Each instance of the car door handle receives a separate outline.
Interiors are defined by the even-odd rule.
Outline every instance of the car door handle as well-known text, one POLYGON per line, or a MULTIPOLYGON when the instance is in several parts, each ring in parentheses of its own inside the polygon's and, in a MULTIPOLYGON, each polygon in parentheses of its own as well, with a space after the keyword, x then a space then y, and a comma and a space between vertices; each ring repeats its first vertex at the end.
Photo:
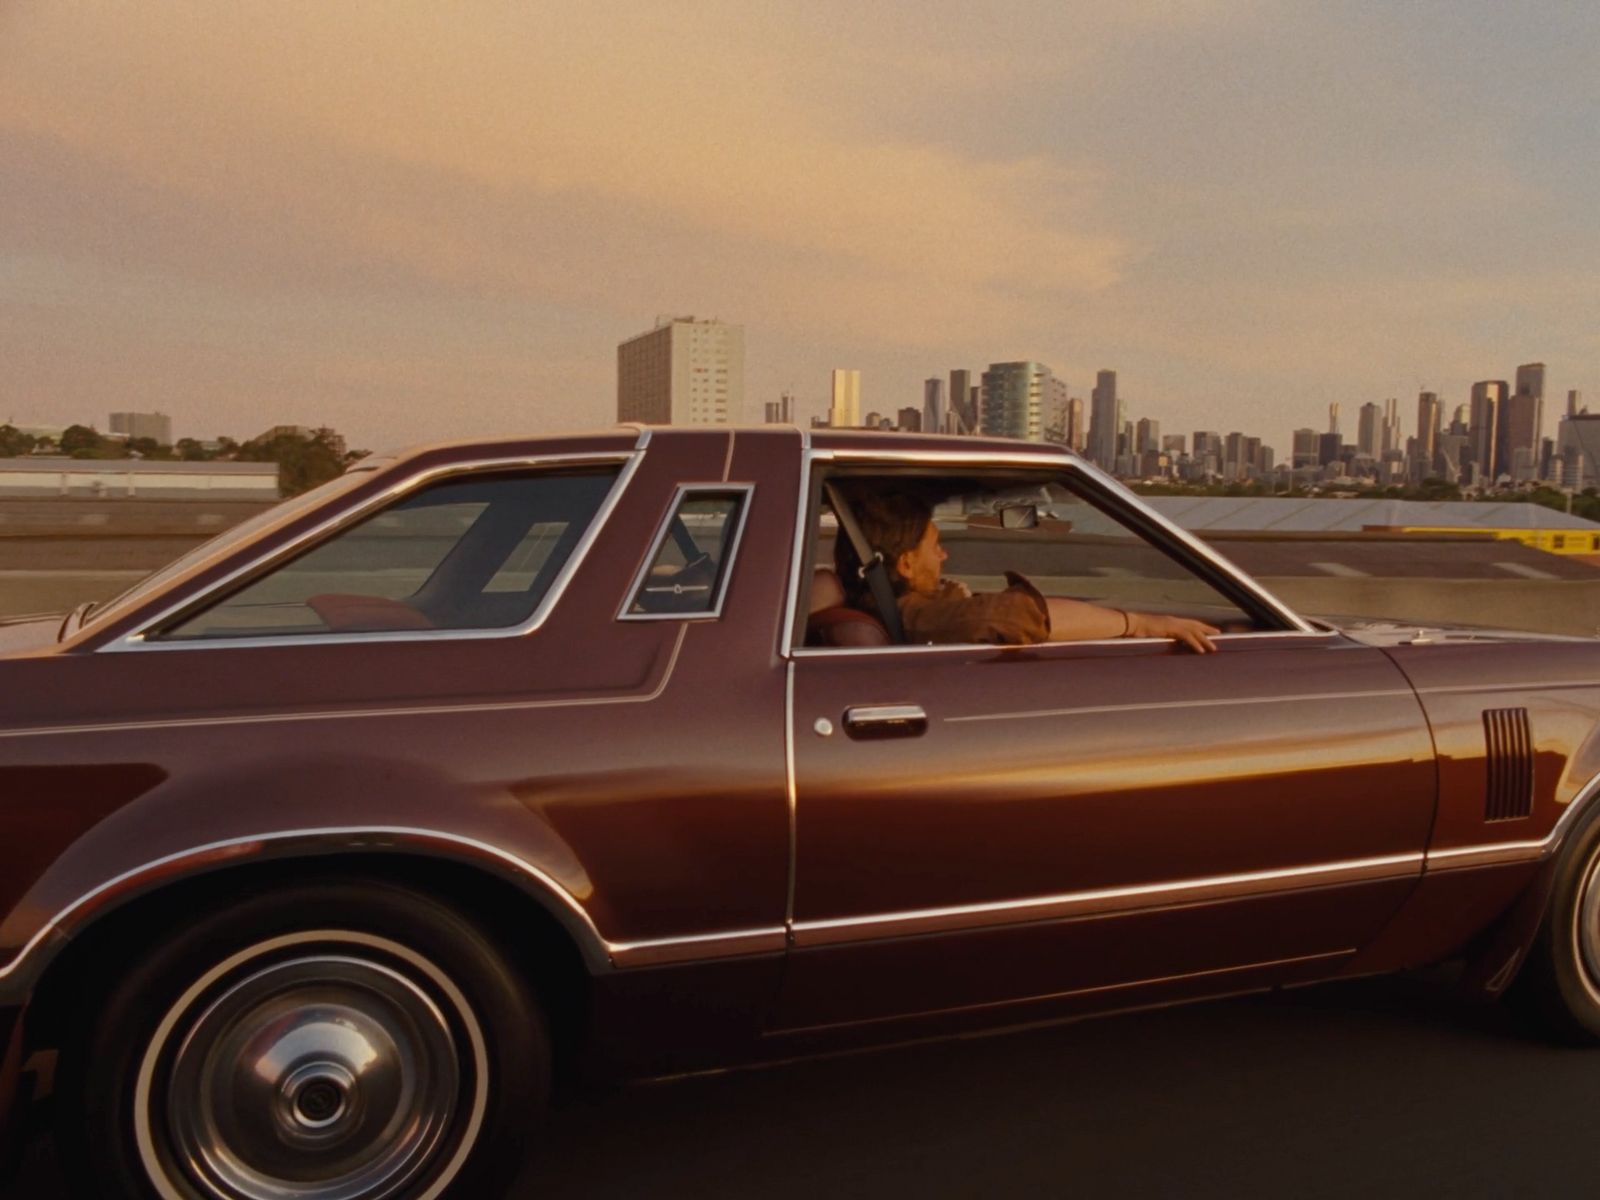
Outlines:
POLYGON ((922 735, 927 729, 928 721, 925 711, 918 705, 853 706, 845 710, 843 721, 847 736, 856 740, 897 737, 913 737, 922 735))

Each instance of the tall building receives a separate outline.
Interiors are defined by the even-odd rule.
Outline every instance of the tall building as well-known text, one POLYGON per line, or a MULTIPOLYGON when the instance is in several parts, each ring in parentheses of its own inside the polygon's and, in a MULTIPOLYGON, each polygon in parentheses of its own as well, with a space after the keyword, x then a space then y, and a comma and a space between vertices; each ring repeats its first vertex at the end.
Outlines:
POLYGON ((1080 453, 1085 449, 1087 434, 1085 419, 1085 406, 1081 397, 1069 397, 1066 418, 1066 441, 1068 446, 1075 451, 1080 453))
POLYGON ((1567 397, 1567 403, 1566 416, 1571 417, 1579 414, 1581 407, 1581 393, 1577 390, 1569 390, 1567 397))
POLYGON ((617 349, 617 420, 658 424, 725 424, 743 419, 744 383, 744 343, 742 326, 685 316, 659 318, 654 329, 620 343, 617 349))
POLYGON ((1600 413, 1594 414, 1582 411, 1565 418, 1559 425, 1557 454, 1562 462, 1560 485, 1578 490, 1595 485, 1600 479, 1600 413))
POLYGON ((1376 403, 1368 402, 1359 409, 1357 447, 1359 453, 1374 458, 1378 457, 1382 449, 1380 428, 1381 410, 1376 403))
POLYGON ((937 377, 925 379, 924 391, 922 429, 929 432, 943 432, 945 428, 946 409, 945 396, 945 381, 937 377))
POLYGON ((970 371, 966 369, 952 369, 949 373, 948 403, 951 411, 958 415, 962 433, 975 433, 978 427, 978 422, 970 371))
POLYGON ((1388 454, 1401 448, 1402 438, 1398 398, 1391 397, 1386 400, 1380 443, 1381 454, 1388 454))
POLYGON ((1319 433, 1310 427, 1293 430, 1292 440, 1291 463, 1292 468, 1313 467, 1321 465, 1319 459, 1319 433))
POLYGON ((1545 369, 1544 363, 1531 363, 1517 366, 1515 390, 1501 407, 1498 421, 1495 475, 1508 474, 1515 480, 1525 481, 1537 474, 1529 465, 1536 462, 1542 431, 1542 409, 1545 369))
POLYGON ((109 416, 109 433, 125 436, 129 440, 149 438, 164 446, 172 444, 172 434, 171 417, 159 412, 148 413, 138 412, 112 412, 109 416))
POLYGON ((1428 391, 1420 391, 1418 399, 1417 414, 1416 457, 1422 462, 1424 472, 1431 472, 1437 451, 1437 440, 1440 432, 1441 408, 1438 394, 1428 391))
POLYGON ((1160 442, 1159 421, 1149 418, 1140 418, 1136 424, 1134 453, 1141 454, 1160 450, 1160 442))
POLYGON ((831 373, 831 400, 827 424, 835 428, 854 428, 861 424, 860 401, 860 372, 856 369, 833 369, 831 373))
POLYGON ((1469 442, 1468 461, 1462 465, 1464 470, 1469 464, 1476 467, 1479 480, 1493 481, 1499 461, 1498 446, 1501 412, 1509 388, 1505 381, 1480 381, 1472 384, 1469 426, 1469 442))
POLYGON ((1092 392, 1087 446, 1088 458, 1106 470, 1112 470, 1116 464, 1118 435, 1124 422, 1122 406, 1117 397, 1117 378, 1115 370, 1104 370, 1097 371, 1096 384, 1092 392))
POLYGON ((780 400, 765 402, 765 423, 770 424, 794 424, 794 397, 791 392, 785 391, 780 395, 780 400))
POLYGON ((1332 433, 1340 433, 1339 422, 1340 407, 1337 401, 1329 404, 1329 423, 1327 432, 1332 433))
POLYGON ((1042 441, 1047 414, 1045 409, 1051 390, 1052 371, 1045 364, 1031 361, 992 364, 982 375, 982 398, 981 431, 984 435, 1011 437, 1034 441, 1042 441))

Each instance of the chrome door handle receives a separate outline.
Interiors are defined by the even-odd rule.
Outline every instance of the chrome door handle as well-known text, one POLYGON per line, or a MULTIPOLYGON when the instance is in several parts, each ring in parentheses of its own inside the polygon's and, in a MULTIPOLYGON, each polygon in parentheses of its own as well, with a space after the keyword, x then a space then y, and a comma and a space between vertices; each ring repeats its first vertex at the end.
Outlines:
POLYGON ((845 710, 843 721, 847 735, 856 740, 896 737, 913 737, 922 735, 927 729, 928 721, 925 711, 918 705, 880 705, 876 706, 855 706, 845 710))

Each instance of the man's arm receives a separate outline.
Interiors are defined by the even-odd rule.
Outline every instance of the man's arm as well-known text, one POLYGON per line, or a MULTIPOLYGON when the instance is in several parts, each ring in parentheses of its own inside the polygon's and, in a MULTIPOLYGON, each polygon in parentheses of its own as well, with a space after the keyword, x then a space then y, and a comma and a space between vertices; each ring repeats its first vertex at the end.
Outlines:
POLYGON ((1199 653, 1213 652, 1216 648, 1208 637, 1220 632, 1217 628, 1197 620, 1173 616, 1121 610, 1060 597, 1046 597, 1051 623, 1050 641, 1095 640, 1128 637, 1172 638, 1199 653))

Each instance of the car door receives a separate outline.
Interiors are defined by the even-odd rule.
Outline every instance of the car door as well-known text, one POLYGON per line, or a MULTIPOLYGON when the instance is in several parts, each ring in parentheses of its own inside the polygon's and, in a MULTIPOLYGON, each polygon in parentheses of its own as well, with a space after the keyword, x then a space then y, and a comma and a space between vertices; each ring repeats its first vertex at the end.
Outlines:
POLYGON ((793 950, 776 1024, 790 1030, 1080 992, 1134 995, 1149 980, 1283 978, 1331 970, 1383 924, 1418 879, 1436 797, 1431 743, 1415 695, 1382 652, 1301 624, 1301 628, 1225 633, 1205 657, 1150 640, 795 651, 792 669, 796 832, 793 950))

